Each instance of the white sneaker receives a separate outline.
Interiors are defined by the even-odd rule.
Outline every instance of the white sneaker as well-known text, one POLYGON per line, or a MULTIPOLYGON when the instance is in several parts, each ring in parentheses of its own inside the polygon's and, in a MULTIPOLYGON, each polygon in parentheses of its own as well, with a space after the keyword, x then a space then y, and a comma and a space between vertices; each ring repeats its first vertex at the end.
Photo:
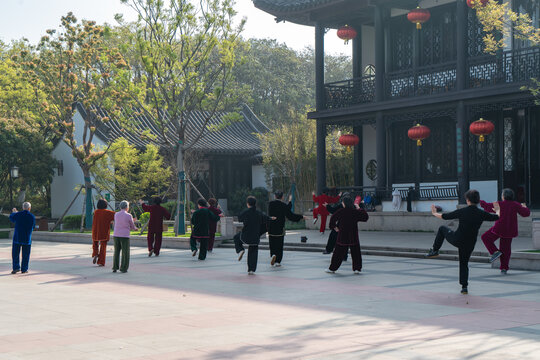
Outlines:
POLYGON ((196 249, 192 251, 192 256, 195 257, 197 253, 197 249, 196 249))
POLYGON ((245 250, 241 250, 238 254, 238 261, 241 261, 245 252, 245 250))
POLYGON ((330 274, 334 274, 336 272, 329 269, 325 269, 325 272, 330 274))
POLYGON ((318 220, 318 218, 314 218, 313 220, 313 224, 316 224, 318 220))
POLYGON ((361 272, 359 270, 355 270, 354 273, 355 274, 360 274, 361 272))
POLYGON ((270 265, 271 263, 272 267, 275 263, 277 258, 276 255, 273 255, 271 259, 270 265))
POLYGON ((275 263, 275 267, 279 267, 282 265, 279 263, 275 263))
POLYGON ((255 275, 255 272, 253 271, 248 271, 248 275, 255 275))

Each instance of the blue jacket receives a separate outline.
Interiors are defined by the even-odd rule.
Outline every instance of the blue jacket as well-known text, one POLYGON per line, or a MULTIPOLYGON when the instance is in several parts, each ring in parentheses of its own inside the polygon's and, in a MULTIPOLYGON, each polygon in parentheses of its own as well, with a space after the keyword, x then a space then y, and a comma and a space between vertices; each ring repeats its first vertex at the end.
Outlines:
POLYGON ((31 245, 31 237, 33 230, 35 226, 35 218, 33 214, 26 210, 24 210, 19 212, 10 214, 10 221, 15 223, 15 227, 13 239, 13 244, 27 245, 31 245))

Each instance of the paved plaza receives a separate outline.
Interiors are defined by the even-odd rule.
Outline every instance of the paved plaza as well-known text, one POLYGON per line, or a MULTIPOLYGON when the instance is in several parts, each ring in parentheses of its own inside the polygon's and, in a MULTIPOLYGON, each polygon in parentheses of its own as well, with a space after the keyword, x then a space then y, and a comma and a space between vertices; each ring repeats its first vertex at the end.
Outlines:
POLYGON ((164 249, 158 258, 148 258, 145 248, 133 248, 130 268, 128 274, 112 273, 110 255, 105 269, 91 265, 90 245, 43 242, 33 242, 29 274, 11 275, 11 242, 3 239, 0 243, 0 359, 289 359, 540 359, 540 276, 539 272, 511 271, 505 277, 487 264, 472 263, 469 295, 459 295, 457 262, 449 261, 365 256, 362 275, 353 275, 348 261, 335 275, 323 273, 331 258, 320 253, 286 252, 282 268, 271 268, 267 251, 260 251, 257 275, 247 276, 245 261, 237 262, 234 250, 218 248, 203 262, 194 260, 188 250, 164 249))

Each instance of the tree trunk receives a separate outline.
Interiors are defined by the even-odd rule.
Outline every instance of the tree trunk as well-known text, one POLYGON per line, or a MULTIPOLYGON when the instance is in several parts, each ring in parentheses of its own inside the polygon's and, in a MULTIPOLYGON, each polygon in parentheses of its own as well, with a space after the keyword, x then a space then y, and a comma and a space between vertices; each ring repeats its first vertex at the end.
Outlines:
POLYGON ((90 172, 88 169, 83 169, 85 190, 86 192, 86 205, 85 228, 88 229, 92 229, 93 216, 93 212, 92 189, 92 185, 91 181, 90 172))
POLYGON ((177 164, 178 184, 177 201, 177 205, 175 221, 175 234, 176 236, 185 234, 185 173, 184 168, 183 145, 183 141, 179 140, 178 148, 177 153, 177 164))

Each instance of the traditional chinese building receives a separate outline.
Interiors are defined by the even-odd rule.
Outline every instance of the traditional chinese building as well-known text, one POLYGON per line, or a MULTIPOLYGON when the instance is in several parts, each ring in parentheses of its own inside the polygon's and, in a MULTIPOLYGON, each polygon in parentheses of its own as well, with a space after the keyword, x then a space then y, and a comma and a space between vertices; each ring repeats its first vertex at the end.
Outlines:
MULTIPOLYGON (((372 191, 383 200, 389 198, 391 190, 397 188, 404 192, 410 186, 418 187, 420 199, 457 201, 468 188, 479 189, 483 199, 495 201, 503 187, 513 188, 520 200, 540 208, 540 110, 530 92, 522 88, 530 85, 530 78, 540 78, 540 49, 512 36, 504 39, 505 49, 494 55, 483 53, 483 33, 474 10, 469 7, 466 0, 252 0, 256 7, 275 16, 277 21, 287 21, 314 27, 315 38, 316 110, 308 115, 317 122, 317 185, 319 190, 326 185, 325 135, 330 124, 350 125, 360 140, 354 151, 355 187, 365 192, 372 191), (324 42, 326 29, 338 29, 346 25, 355 29, 357 35, 352 41, 353 72, 351 79, 332 83, 324 83, 324 42), (494 123, 494 131, 481 142, 469 129, 470 125, 481 117, 494 123), (417 124, 427 126, 431 132, 420 147, 408 137, 408 130, 417 124), (421 16, 421 30, 406 15, 418 6, 430 12, 429 20, 421 16)), ((539 26, 540 0, 509 0, 516 11, 530 13, 535 25, 539 26)))

